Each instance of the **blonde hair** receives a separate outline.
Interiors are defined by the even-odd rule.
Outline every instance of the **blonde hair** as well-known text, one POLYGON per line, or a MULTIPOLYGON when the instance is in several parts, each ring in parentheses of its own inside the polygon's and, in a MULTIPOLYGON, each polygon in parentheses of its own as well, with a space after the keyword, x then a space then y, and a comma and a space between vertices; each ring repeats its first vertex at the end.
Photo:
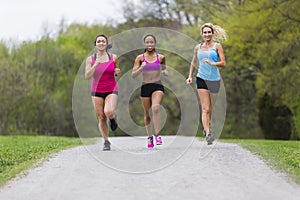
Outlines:
POLYGON ((227 40, 227 35, 225 30, 221 27, 217 25, 215 25, 211 23, 206 23, 201 26, 201 34, 203 34, 203 29, 206 27, 210 28, 212 30, 213 36, 213 40, 217 41, 218 42, 219 42, 227 40))

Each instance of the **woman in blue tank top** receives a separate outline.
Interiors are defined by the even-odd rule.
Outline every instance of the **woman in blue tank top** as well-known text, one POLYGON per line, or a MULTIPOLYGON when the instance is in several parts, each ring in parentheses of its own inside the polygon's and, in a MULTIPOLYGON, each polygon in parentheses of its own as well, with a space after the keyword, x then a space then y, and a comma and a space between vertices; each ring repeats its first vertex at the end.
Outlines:
POLYGON ((219 26, 209 23, 205 23, 201 28, 202 37, 204 42, 197 45, 194 49, 194 53, 192 61, 190 65, 189 76, 186 81, 188 85, 192 83, 192 76, 196 61, 198 60, 199 64, 198 72, 196 78, 196 84, 199 97, 202 109, 202 117, 201 115, 203 130, 203 134, 206 138, 208 145, 212 144, 215 138, 211 132, 210 127, 211 118, 214 106, 220 86, 220 82, 221 78, 220 75, 219 68, 225 68, 226 64, 224 52, 221 44, 214 42, 215 40, 220 41, 227 39, 225 30, 219 26))

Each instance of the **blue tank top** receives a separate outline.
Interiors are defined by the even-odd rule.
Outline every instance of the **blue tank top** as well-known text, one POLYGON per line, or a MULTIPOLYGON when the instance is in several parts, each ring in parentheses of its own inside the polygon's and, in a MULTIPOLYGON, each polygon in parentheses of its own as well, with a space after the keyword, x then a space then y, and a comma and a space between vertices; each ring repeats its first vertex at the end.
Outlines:
POLYGON ((201 45, 199 45, 197 56, 199 61, 199 67, 197 75, 197 77, 201 78, 205 80, 213 81, 217 81, 220 80, 220 75, 218 67, 209 65, 208 63, 201 61, 206 58, 207 58, 212 62, 217 62, 219 61, 219 57, 218 53, 216 49, 216 43, 214 43, 214 45, 211 49, 207 50, 203 50, 201 49, 201 45))

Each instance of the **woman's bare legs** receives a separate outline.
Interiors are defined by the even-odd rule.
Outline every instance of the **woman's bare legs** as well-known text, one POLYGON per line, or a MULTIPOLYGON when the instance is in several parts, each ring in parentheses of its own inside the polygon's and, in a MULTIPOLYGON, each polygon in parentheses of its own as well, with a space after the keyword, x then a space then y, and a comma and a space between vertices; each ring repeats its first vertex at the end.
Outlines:
POLYGON ((115 117, 115 113, 117 102, 118 97, 117 94, 110 94, 104 99, 100 97, 92 97, 95 110, 98 118, 99 128, 100 132, 106 142, 108 139, 108 131, 107 118, 111 119, 115 117))
POLYGON ((148 135, 148 137, 152 137, 152 133, 151 118, 150 107, 151 109, 151 98, 149 97, 141 97, 141 99, 144 111, 144 124, 145 122, 146 131, 148 135))
POLYGON ((164 96, 164 92, 160 91, 156 91, 154 92, 153 93, 151 97, 152 101, 152 103, 151 108, 153 116, 153 121, 155 133, 155 135, 159 134, 161 129, 160 108, 160 106, 164 96))
POLYGON ((198 93, 200 100, 202 111, 202 125, 204 130, 207 136, 207 134, 209 134, 210 123, 211 117, 211 113, 212 109, 211 104, 210 94, 209 90, 205 89, 198 89, 198 93))
POLYGON ((92 98, 94 107, 98 120, 98 124, 100 132, 105 141, 109 140, 108 139, 108 127, 106 121, 107 120, 106 116, 104 112, 104 108, 105 102, 103 98, 99 97, 95 97, 93 96, 92 98))

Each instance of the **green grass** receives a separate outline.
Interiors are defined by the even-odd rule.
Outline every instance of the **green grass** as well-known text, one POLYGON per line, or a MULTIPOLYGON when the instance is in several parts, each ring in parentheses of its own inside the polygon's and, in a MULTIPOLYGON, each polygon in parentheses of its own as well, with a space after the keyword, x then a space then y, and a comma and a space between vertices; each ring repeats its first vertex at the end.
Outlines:
POLYGON ((0 136, 0 186, 2 186, 8 181, 13 178, 21 172, 29 168, 43 158, 47 158, 51 154, 58 151, 83 144, 80 138, 54 137, 40 136, 0 136))
POLYGON ((240 140, 224 140, 220 140, 224 142, 229 142, 236 143, 249 150, 253 153, 259 156, 264 160, 265 160, 267 164, 276 170, 280 172, 286 173, 292 180, 298 184, 300 184, 300 141, 293 141, 271 140, 246 140, 248 139, 240 140))

